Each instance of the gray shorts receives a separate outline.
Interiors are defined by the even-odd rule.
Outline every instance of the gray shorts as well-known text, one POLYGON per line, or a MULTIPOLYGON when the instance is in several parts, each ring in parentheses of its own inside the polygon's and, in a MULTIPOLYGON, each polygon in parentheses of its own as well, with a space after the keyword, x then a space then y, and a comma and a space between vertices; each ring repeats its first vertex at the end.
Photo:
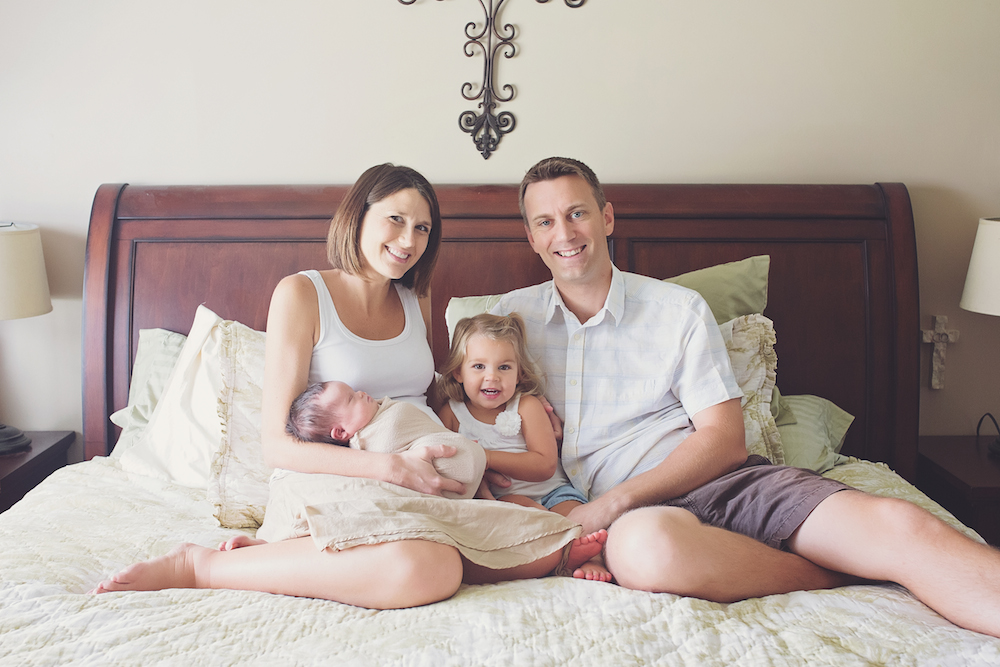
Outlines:
POLYGON ((787 540, 821 502, 834 493, 853 488, 840 482, 825 478, 810 470, 773 465, 766 458, 751 454, 741 467, 665 504, 689 510, 703 523, 742 534, 775 548, 783 549, 787 540))

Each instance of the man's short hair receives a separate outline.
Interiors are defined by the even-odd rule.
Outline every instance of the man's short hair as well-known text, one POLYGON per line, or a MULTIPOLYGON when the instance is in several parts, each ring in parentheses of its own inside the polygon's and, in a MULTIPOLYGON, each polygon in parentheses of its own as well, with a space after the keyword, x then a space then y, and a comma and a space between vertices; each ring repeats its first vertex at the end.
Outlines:
POLYGON ((565 176, 578 176, 588 183, 600 210, 603 211, 607 201, 600 183, 595 173, 584 163, 575 159, 559 157, 551 157, 541 160, 528 170, 521 182, 519 190, 519 207, 524 223, 528 224, 524 203, 524 198, 527 187, 533 183, 552 180, 565 176))

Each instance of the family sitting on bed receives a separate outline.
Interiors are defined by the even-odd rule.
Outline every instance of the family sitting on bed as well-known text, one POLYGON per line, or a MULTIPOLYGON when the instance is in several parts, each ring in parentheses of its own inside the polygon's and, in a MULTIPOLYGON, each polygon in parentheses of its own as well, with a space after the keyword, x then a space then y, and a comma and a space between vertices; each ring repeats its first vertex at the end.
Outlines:
MULTIPOLYGON (((532 167, 521 182, 519 199, 529 244, 551 271, 552 281, 507 294, 493 309, 494 314, 521 313, 529 351, 547 378, 546 396, 564 424, 561 459, 569 480, 590 502, 572 507, 567 516, 589 535, 607 528, 604 558, 618 585, 724 602, 798 590, 834 587, 862 580, 895 581, 955 624, 1000 637, 1000 553, 967 538, 909 502, 868 495, 805 470, 774 465, 746 452, 739 393, 714 316, 697 292, 619 270, 611 262, 606 238, 614 231, 614 212, 592 170, 576 160, 549 158, 532 167)), ((326 473, 393 484, 424 494, 465 493, 464 484, 440 475, 433 460, 454 455, 454 448, 441 444, 389 454, 301 441, 284 432, 290 405, 309 383, 336 379, 366 393, 411 403, 431 415, 425 395, 435 373, 427 333, 427 294, 441 239, 441 220, 433 189, 422 176, 407 168, 382 165, 366 171, 345 198, 332 221, 327 244, 333 270, 305 272, 284 278, 275 289, 268 315, 262 428, 265 457, 275 467, 306 473, 326 473)), ((544 559, 499 570, 469 562, 453 545, 418 538, 338 549, 318 549, 308 536, 223 550, 185 544, 162 557, 134 565, 98 585, 97 592, 185 587, 236 588, 319 598, 379 609, 427 604, 451 597, 463 582, 479 583, 546 575, 544 559)))

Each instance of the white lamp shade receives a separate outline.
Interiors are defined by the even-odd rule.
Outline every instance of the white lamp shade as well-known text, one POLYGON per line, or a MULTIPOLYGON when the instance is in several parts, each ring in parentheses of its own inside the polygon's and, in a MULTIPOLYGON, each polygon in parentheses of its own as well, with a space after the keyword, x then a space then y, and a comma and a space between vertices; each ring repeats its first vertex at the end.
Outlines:
POLYGON ((1000 316, 1000 218, 982 218, 979 224, 960 307, 966 310, 980 313, 1000 316))
POLYGON ((37 225, 13 223, 0 223, 0 320, 17 319, 49 313, 52 309, 42 249, 40 232, 37 225))

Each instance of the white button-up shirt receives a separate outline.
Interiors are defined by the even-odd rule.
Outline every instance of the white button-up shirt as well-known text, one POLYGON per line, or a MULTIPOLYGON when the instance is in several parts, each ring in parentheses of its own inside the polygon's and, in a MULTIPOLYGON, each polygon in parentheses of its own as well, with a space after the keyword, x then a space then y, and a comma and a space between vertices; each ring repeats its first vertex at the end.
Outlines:
POLYGON ((582 325, 565 304, 551 281, 506 294, 493 309, 494 314, 520 313, 526 324, 529 354, 546 377, 545 394, 564 423, 562 465, 575 486, 593 500, 628 478, 651 469, 664 460, 694 428, 689 417, 704 409, 742 395, 731 370, 728 353, 710 308, 696 291, 613 268, 612 284, 604 308, 582 325))

